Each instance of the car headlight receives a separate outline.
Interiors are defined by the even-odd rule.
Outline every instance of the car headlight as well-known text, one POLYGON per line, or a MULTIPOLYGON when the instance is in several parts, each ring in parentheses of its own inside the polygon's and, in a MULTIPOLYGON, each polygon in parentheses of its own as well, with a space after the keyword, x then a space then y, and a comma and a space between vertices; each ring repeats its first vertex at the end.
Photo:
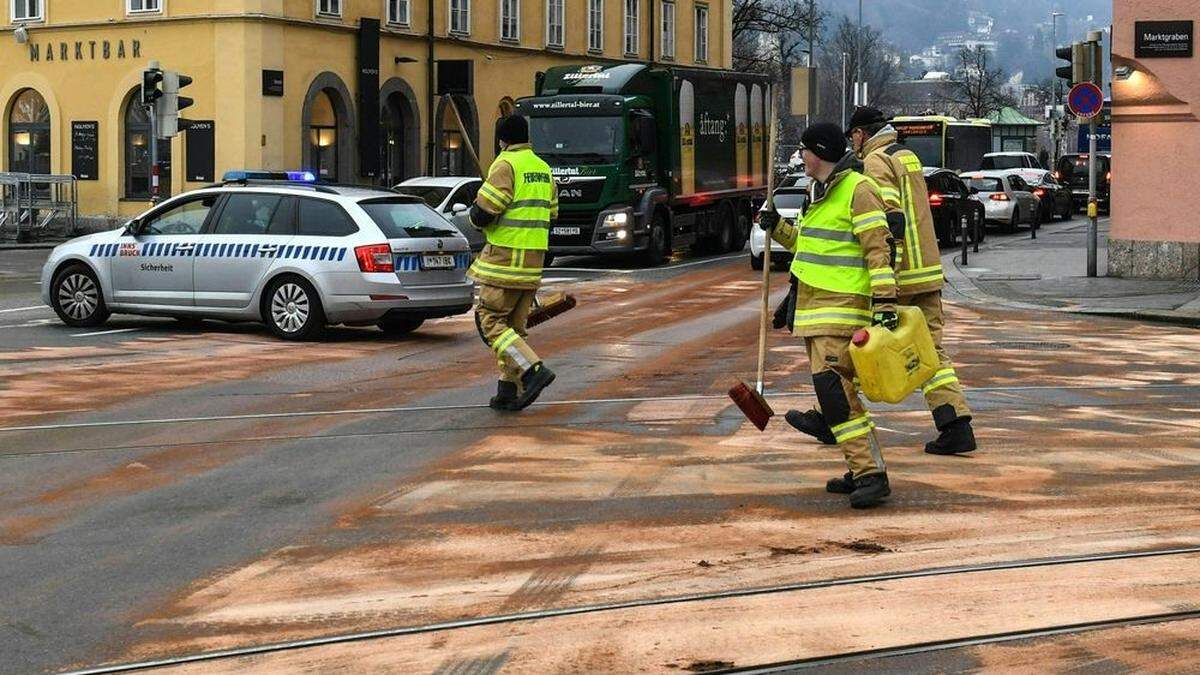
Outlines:
POLYGON ((605 216, 603 222, 603 227, 610 228, 621 228, 626 226, 629 221, 629 214, 626 212, 617 212, 615 213, 610 213, 605 216))

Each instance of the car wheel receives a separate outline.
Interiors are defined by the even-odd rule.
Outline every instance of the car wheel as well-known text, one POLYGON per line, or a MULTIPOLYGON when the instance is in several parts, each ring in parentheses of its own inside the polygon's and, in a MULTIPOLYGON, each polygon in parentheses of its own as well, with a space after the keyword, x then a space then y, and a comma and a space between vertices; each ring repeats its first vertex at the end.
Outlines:
POLYGON ((103 324, 111 315, 106 306, 97 278, 90 268, 82 264, 73 264, 58 272, 51 283, 51 300, 54 311, 66 325, 74 327, 93 327, 103 324))
POLYGON ((384 319, 378 322, 378 326, 382 331, 390 336, 401 336, 409 334, 419 328, 424 322, 424 318, 404 317, 397 317, 399 318, 384 319))
POLYGON ((1074 207, 1073 202, 1067 205, 1063 212, 1061 217, 1063 221, 1071 220, 1074 215, 1074 207))
POLYGON ((653 217, 647 247, 642 256, 645 266, 655 267, 662 264, 666 257, 669 247, 666 217, 660 209, 653 217))
POLYGON ((1016 231, 1021 221, 1019 208, 1014 207, 1012 214, 1008 222, 1004 224, 1003 228, 1002 228, 1005 233, 1012 233, 1016 231))
POLYGON ((753 271, 760 271, 763 269, 764 259, 764 254, 756 255, 750 254, 750 265, 753 271))
POLYGON ((291 340, 304 340, 316 337, 324 327, 325 318, 319 296, 308 282, 298 277, 285 276, 276 279, 268 287, 264 296, 262 312, 265 323, 276 336, 291 340))

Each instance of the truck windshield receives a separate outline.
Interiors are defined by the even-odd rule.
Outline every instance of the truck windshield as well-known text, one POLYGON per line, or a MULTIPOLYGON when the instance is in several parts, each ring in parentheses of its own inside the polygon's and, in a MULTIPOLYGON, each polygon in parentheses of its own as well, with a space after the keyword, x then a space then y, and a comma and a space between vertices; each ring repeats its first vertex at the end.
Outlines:
POLYGON ((605 163, 613 160, 620 152, 624 127, 623 118, 614 116, 610 117, 534 117, 529 120, 530 140, 536 153, 543 158, 556 158, 575 163, 605 163))

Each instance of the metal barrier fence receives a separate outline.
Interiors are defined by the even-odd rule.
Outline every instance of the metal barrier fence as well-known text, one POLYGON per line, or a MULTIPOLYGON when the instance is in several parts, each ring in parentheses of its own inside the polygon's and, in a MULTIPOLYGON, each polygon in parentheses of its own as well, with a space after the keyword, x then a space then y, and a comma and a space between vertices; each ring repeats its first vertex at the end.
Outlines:
POLYGON ((0 238, 10 238, 19 240, 44 231, 52 224, 57 224, 67 237, 76 233, 78 217, 78 198, 76 177, 69 175, 58 175, 0 172, 0 238))

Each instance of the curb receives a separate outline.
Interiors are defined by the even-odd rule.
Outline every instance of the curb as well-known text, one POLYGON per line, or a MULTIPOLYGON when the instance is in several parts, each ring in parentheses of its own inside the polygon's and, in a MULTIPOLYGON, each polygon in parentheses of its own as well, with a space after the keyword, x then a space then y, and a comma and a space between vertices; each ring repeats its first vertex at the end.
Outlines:
POLYGON ((4 251, 23 250, 49 250, 54 248, 64 242, 57 241, 53 242, 41 242, 13 244, 0 244, 0 252, 4 251))
MULTIPOLYGON (((959 256, 953 252, 942 255, 942 261, 946 283, 957 295, 974 304, 984 304, 1030 311, 1045 311, 1084 316, 1102 316, 1160 323, 1187 327, 1200 328, 1200 313, 1182 312, 1171 310, 1157 310, 1138 308, 1119 309, 1103 308, 1088 308, 1077 304, 1064 307, 1060 307, 1017 301, 990 294, 982 289, 967 275, 959 268, 959 256)), ((1184 306, 1194 305, 1197 301, 1193 301, 1184 306)))

